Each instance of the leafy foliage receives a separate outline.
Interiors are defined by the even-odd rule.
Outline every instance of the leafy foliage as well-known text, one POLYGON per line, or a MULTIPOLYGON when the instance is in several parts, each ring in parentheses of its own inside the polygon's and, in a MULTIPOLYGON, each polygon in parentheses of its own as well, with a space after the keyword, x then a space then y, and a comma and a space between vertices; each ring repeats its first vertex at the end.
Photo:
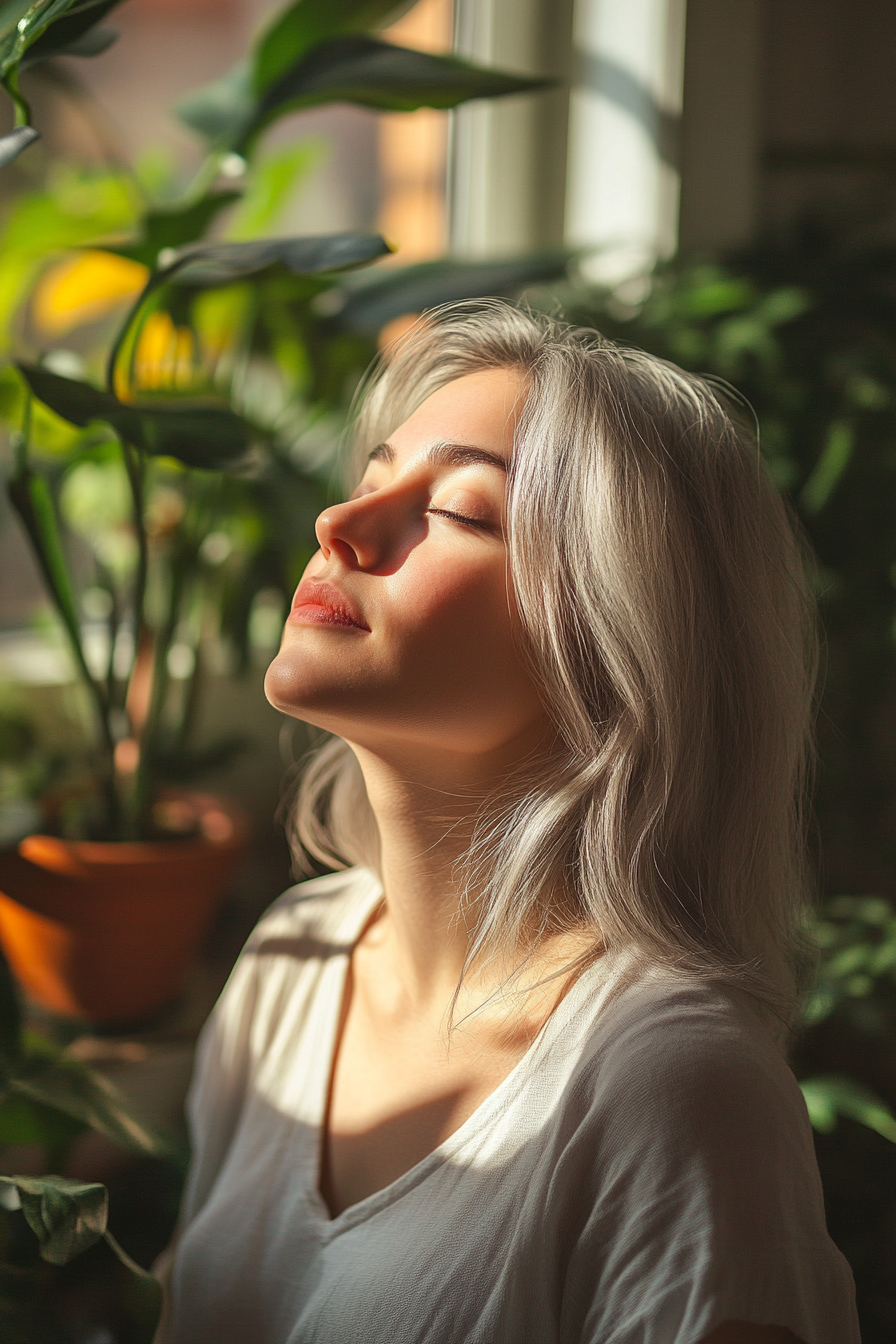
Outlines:
MULTIPOLYGON (((116 1143, 142 1155, 182 1158, 177 1142, 152 1130, 139 1119, 112 1085, 44 1040, 23 1033, 16 990, 5 961, 0 953, 0 1144, 39 1144, 45 1146, 53 1159, 62 1163, 73 1139, 90 1126, 116 1143)), ((10 1265, 4 1257, 10 1243, 2 1225, 15 1217, 17 1207, 36 1238, 40 1258, 49 1265, 62 1266, 103 1239, 127 1271, 121 1306, 134 1344, 150 1344, 161 1310, 161 1286, 126 1254, 108 1231, 107 1192, 102 1185, 54 1175, 0 1175, 0 1280, 0 1322, 4 1327, 4 1339, 20 1337, 30 1342, 55 1339, 53 1323, 46 1313, 45 1284, 42 1273, 18 1261, 10 1265), (17 1286, 14 1298, 7 1298, 6 1285, 11 1273, 17 1286)))
MULTIPOLYGON (((128 293, 135 297, 107 351, 104 388, 47 360, 18 362, 24 385, 9 387, 8 420, 22 420, 9 497, 25 528, 92 704, 97 731, 93 833, 115 836, 152 834, 152 800, 160 778, 184 777, 202 764, 189 745, 210 595, 214 592, 219 628, 245 664, 255 593, 278 589, 286 599, 310 550, 313 518, 325 500, 332 453, 315 446, 323 430, 332 445, 354 383, 374 350, 370 326, 334 322, 318 301, 340 283, 338 273, 373 262, 389 250, 381 238, 368 234, 205 241, 203 236, 239 195, 217 181, 228 158, 250 174, 260 131, 287 112, 336 100, 395 110, 453 106, 466 99, 534 89, 543 82, 391 45, 369 32, 400 7, 380 0, 299 0, 274 18, 242 65, 193 99, 185 115, 209 140, 207 159, 187 197, 147 208, 128 184, 92 231, 54 228, 50 201, 40 202, 38 230, 25 204, 13 211, 6 230, 23 234, 5 289, 0 260, 0 325, 35 281, 29 324, 60 334, 119 312, 128 293), (129 516, 108 527, 80 529, 97 561, 92 583, 106 595, 108 658, 102 671, 91 670, 82 635, 80 601, 66 550, 66 514, 85 466, 118 460, 129 495, 129 516), (152 657, 150 702, 137 712, 130 691, 140 658, 152 657), (136 775, 126 777, 117 764, 116 745, 124 736, 139 744, 136 775), (45 266, 50 248, 90 244, 76 262, 45 266), (177 641, 176 668, 192 667, 186 678, 172 675, 169 653, 177 641), (39 463, 52 444, 60 465, 49 471, 39 463), (133 237, 109 239, 123 224, 133 237)), ((30 121, 16 82, 25 63, 63 52, 98 50, 106 40, 96 25, 114 6, 111 0, 51 0, 42 6, 5 7, 0 32, 0 75, 16 103, 19 122, 30 121)), ((540 261, 538 274, 557 274, 562 263, 540 261)), ((445 277, 429 277, 429 293, 444 289, 445 277)), ((414 299, 407 277, 401 303, 414 299)), ((281 197, 288 179, 281 170, 277 189, 281 197)))
MULTIPOLYGON (((60 376, 38 366, 18 364, 33 394, 57 414, 77 426, 86 427, 96 421, 105 421, 128 443, 145 454, 176 458, 189 467, 217 468, 243 455, 250 445, 250 429, 227 405, 193 404, 181 399, 167 405, 158 401, 143 406, 123 403, 113 394, 97 390, 85 383, 60 376)), ((64 561, 61 546, 55 538, 50 544, 48 529, 29 524, 29 517, 36 516, 33 508, 29 515, 21 493, 14 492, 12 498, 30 533, 40 538, 40 552, 53 555, 55 589, 57 570, 61 578, 64 561)), ((40 500, 42 521, 50 518, 51 507, 45 485, 40 500)), ((67 590, 64 601, 76 624, 74 598, 67 590)), ((43 480, 32 473, 26 480, 33 490, 35 482, 43 480)))
POLYGON ((352 277, 326 296, 321 306, 332 315, 340 328, 367 335, 377 333, 394 318, 462 299, 499 295, 514 295, 531 286, 561 280, 566 274, 571 258, 567 252, 545 252, 499 261, 457 261, 445 259, 371 272, 352 277))
POLYGON ((410 111, 420 107, 452 108, 469 99, 500 96, 545 87, 549 81, 482 68, 460 59, 401 48, 368 35, 370 29, 410 7, 377 0, 341 0, 329 5, 320 0, 296 0, 262 33, 249 60, 240 62, 219 80, 184 99, 177 108, 180 118, 218 149, 246 152, 263 129, 285 114, 337 100, 382 110, 410 111))
POLYGON ((313 275, 331 273, 365 265, 389 254, 389 246, 379 235, 354 233, 290 238, 271 238, 248 242, 193 244, 165 258, 156 271, 155 284, 170 282, 199 289, 214 287, 273 274, 280 269, 292 275, 313 275))
POLYGON ((37 136, 30 126, 30 110, 19 89, 19 72, 41 61, 61 55, 94 56, 107 49, 117 36, 114 31, 96 26, 122 0, 48 0, 42 4, 27 0, 7 0, 0 11, 0 82, 12 98, 16 111, 16 125, 13 131, 0 139, 0 166, 8 163, 30 145, 37 136))
POLYGON ((102 1185, 82 1182, 56 1176, 42 1177, 0 1176, 0 1182, 17 1190, 25 1218, 38 1238, 42 1257, 51 1264, 62 1265, 97 1242, 106 1232, 107 1212, 106 1192, 102 1185))

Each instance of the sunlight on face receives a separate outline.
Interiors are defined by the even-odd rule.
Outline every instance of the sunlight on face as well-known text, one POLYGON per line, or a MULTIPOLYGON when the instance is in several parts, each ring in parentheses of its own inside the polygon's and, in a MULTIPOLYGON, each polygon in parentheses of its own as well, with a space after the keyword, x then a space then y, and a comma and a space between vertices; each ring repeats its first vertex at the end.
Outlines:
POLYGON ((523 385, 520 374, 504 369, 483 371, 460 378, 437 391, 373 454, 353 498, 326 510, 316 523, 320 548, 307 567, 286 623, 281 648, 266 677, 266 693, 275 707, 377 751, 392 743, 467 754, 508 751, 543 720, 542 707, 519 653, 519 621, 509 587, 502 525, 508 465, 523 385))

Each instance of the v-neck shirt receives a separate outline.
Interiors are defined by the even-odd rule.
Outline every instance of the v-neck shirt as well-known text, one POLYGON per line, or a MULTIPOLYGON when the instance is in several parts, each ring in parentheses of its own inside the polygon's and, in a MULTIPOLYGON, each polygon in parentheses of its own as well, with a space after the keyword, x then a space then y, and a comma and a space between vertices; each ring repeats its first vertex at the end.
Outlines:
POLYGON ((332 1218, 319 1192, 323 1123, 352 948, 383 895, 379 880, 363 868, 307 882, 283 894, 254 931, 202 1035, 188 1106, 194 1150, 173 1274, 168 1344, 684 1344, 696 1344, 725 1319, 787 1326, 807 1344, 858 1344, 851 1274, 825 1230, 822 1196, 805 1106, 795 1080, 746 995, 671 975, 630 955, 603 956, 578 977, 518 1064, 454 1133, 399 1178, 332 1218))

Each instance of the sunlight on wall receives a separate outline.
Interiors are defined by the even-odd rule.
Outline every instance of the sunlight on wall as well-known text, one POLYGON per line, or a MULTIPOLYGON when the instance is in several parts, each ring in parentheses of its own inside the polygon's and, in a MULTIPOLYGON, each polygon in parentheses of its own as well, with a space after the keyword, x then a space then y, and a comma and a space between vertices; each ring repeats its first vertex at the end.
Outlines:
MULTIPOLYGON (((396 264, 406 264, 435 257, 443 252, 447 241, 445 191, 445 169, 449 114, 426 109, 409 114, 384 115, 380 118, 379 149, 382 194, 377 226, 398 249, 396 264)), ((452 46, 452 0, 422 0, 384 35, 399 45, 435 52, 449 52, 452 46)))

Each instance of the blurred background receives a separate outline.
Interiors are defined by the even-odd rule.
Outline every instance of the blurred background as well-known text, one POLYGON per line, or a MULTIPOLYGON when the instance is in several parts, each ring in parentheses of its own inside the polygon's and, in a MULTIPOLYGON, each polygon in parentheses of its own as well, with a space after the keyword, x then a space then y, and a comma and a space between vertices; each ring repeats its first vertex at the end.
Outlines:
MULTIPOLYGON (((266 278, 261 317, 237 285, 140 310, 119 399, 215 393, 254 426, 272 454, 268 466, 226 476, 156 456, 145 479, 149 557, 166 578, 148 583, 148 634, 115 605, 139 562, 116 443, 37 404, 31 429, 34 460, 47 478, 75 588, 78 626, 91 670, 108 663, 107 685, 124 727, 112 729, 118 775, 137 772, 140 673, 143 643, 163 650, 168 732, 152 778, 175 799, 223 799, 188 834, 233 839, 234 864, 197 929, 177 991, 150 1012, 106 1011, 42 990, 40 959, 1 918, 0 933, 19 982, 27 1023, 68 1060, 111 1082, 146 1123, 176 1136, 195 1036, 255 919, 293 878, 279 807, 308 743, 303 729, 268 707, 260 688, 291 588, 313 546, 311 520, 336 485, 336 451, 353 391, 369 358, 433 302, 503 292, 727 380, 753 403, 768 465, 813 543, 825 638, 815 850, 821 964, 793 1060, 813 1119, 831 1230, 855 1270, 865 1344, 896 1339, 896 862, 896 677, 896 10, 885 0, 424 0, 372 24, 376 40, 533 81, 529 90, 399 100, 330 94, 316 105, 284 110, 248 146, 206 131, 188 100, 232 71, 288 7, 256 0, 128 0, 108 16, 120 38, 90 60, 62 53, 22 74, 40 141, 0 171, 1 473, 18 480, 27 392, 11 361, 21 357, 67 378, 98 382, 113 333, 164 249, 201 237, 229 241, 351 232, 382 234, 395 251, 370 268, 317 282, 266 278), (214 191, 215 203, 194 233, 156 227, 214 191), (190 596, 164 607, 163 587, 183 571, 190 596)), ((95 834, 89 699, 20 510, 0 500, 0 844, 10 855, 40 831, 73 843, 95 834)), ((58 1170, 109 1185, 115 1236, 145 1266, 167 1241, 177 1204, 184 1154, 117 1144, 86 1112, 59 1144, 0 1098, 0 1172, 58 1170)), ((109 1267, 97 1247, 53 1278, 54 1323, 21 1338, 111 1341, 140 1337, 115 1315, 109 1267)), ((12 102, 0 108, 0 133, 13 127, 12 102)))

